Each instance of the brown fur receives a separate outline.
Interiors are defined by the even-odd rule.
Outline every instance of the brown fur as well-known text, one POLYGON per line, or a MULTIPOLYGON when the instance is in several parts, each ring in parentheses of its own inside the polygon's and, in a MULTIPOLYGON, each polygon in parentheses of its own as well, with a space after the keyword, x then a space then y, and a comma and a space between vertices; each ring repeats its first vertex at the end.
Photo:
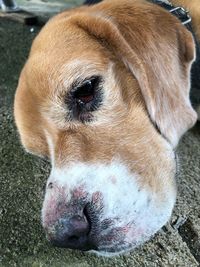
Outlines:
MULTIPOLYGON (((196 115, 189 103, 189 73, 191 64, 194 58, 194 43, 191 35, 177 19, 161 8, 143 1, 107 1, 91 7, 83 7, 62 13, 49 21, 35 40, 32 47, 29 58, 21 74, 15 98, 15 117, 23 145, 29 151, 37 155, 51 157, 45 132, 53 139, 56 166, 61 166, 75 160, 86 162, 110 162, 115 155, 119 155, 131 171, 135 170, 142 176, 140 183, 150 188, 154 191, 162 194, 163 183, 169 188, 174 188, 174 180, 170 179, 161 183, 162 170, 166 171, 170 178, 174 172, 174 163, 168 155, 172 152, 168 145, 168 141, 173 148, 183 133, 195 123, 196 115), (66 121, 63 99, 70 86, 72 81, 80 75, 89 77, 95 73, 99 73, 105 77, 106 97, 105 102, 100 109, 94 112, 95 118, 95 123, 83 124, 76 121, 66 121), (165 138, 156 131, 151 121, 155 122, 165 138), (77 65, 70 62, 79 60, 87 64, 77 65), (94 67, 86 68, 90 64, 94 67)), ((174 1, 181 2, 190 10, 194 18, 195 30, 200 34, 198 27, 200 15, 200 10, 196 1, 174 1)))

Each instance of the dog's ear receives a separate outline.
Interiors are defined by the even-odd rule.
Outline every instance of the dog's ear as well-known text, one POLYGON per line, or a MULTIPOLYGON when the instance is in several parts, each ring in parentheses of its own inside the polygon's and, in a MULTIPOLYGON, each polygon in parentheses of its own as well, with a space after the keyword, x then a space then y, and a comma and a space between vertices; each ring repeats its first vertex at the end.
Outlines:
MULTIPOLYGON (((175 29, 163 29, 155 25, 148 25, 144 26, 139 24, 136 17, 129 21, 127 16, 125 26, 120 23, 115 16, 114 21, 117 21, 117 26, 111 20, 100 15, 84 14, 80 14, 71 18, 76 25, 86 31, 91 37, 95 38, 114 53, 130 70, 137 79, 141 89, 150 118, 160 131, 165 138, 174 146, 176 146, 180 138, 186 130, 193 126, 196 121, 197 117, 196 113, 191 106, 189 98, 190 80, 190 71, 191 65, 195 58, 195 48, 192 36, 175 18, 175 29)), ((152 23, 153 20, 149 20, 147 23, 152 23)))
POLYGON ((42 157, 49 157, 48 147, 44 133, 45 126, 42 120, 40 112, 38 110, 38 103, 28 86, 27 81, 28 80, 25 74, 25 66, 21 73, 17 89, 15 96, 14 107, 14 112, 15 122, 17 126, 22 144, 26 151, 32 154, 42 157))

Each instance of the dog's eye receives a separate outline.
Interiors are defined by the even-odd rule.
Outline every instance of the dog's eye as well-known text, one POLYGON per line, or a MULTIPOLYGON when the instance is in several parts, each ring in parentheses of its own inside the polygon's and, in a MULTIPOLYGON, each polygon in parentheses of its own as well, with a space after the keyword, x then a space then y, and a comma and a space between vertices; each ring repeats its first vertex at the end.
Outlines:
POLYGON ((95 91, 95 87, 96 87, 98 83, 98 79, 97 77, 89 80, 84 81, 82 85, 78 87, 74 93, 74 98, 77 99, 80 104, 82 103, 85 104, 93 100, 94 98, 95 91))
POLYGON ((92 121, 94 115, 90 112, 97 110, 100 106, 102 102, 103 95, 102 90, 102 77, 98 76, 92 76, 91 78, 87 79, 86 78, 83 82, 79 82, 73 85, 71 90, 67 96, 66 99, 66 103, 68 107, 69 111, 70 119, 76 119, 82 121, 80 122, 92 121))

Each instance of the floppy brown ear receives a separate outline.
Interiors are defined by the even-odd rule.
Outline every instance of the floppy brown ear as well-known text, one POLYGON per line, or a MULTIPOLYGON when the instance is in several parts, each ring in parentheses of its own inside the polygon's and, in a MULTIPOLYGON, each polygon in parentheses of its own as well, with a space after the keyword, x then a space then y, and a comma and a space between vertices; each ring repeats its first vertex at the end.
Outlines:
POLYGON ((36 100, 29 89, 27 83, 27 79, 25 73, 25 66, 21 73, 17 89, 15 96, 14 107, 14 112, 15 122, 17 126, 22 144, 27 152, 43 157, 49 156, 48 146, 41 125, 44 125, 44 122, 42 121, 40 113, 38 111, 37 105, 38 105, 36 100))
MULTIPOLYGON (((120 13, 121 23, 115 13, 114 21, 117 21, 117 26, 109 19, 100 15, 84 14, 80 14, 74 17, 72 19, 76 25, 86 31, 114 53, 119 58, 120 58, 131 71, 138 81, 145 101, 148 112, 152 121, 159 129, 163 136, 174 146, 176 146, 180 138, 186 130, 193 126, 196 121, 197 117, 196 113, 191 106, 189 98, 190 80, 190 71, 191 65, 195 58, 195 48, 192 36, 175 18, 173 22, 174 29, 168 29, 165 22, 165 29, 157 26, 154 20, 142 21, 146 24, 146 28, 139 23, 140 19, 137 15, 128 17, 126 14, 126 22, 125 26, 120 13)), ((171 28, 171 21, 169 26, 171 28)))

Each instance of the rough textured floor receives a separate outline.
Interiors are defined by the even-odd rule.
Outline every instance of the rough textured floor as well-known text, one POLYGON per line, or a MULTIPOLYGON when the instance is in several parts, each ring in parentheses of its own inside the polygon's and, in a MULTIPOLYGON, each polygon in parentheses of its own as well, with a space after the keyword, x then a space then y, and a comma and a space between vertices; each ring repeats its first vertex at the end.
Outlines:
POLYGON ((32 40, 39 29, 34 27, 34 32, 30 32, 30 27, 0 19, 0 266, 4 267, 8 266, 57 267, 126 267, 160 266, 167 267, 171 266, 182 267, 196 267, 200 265, 200 167, 200 125, 198 125, 184 136, 178 148, 178 152, 180 160, 180 172, 177 178, 178 184, 178 198, 171 222, 165 227, 150 241, 127 256, 122 256, 114 258, 104 258, 85 253, 63 249, 56 249, 50 246, 46 240, 40 224, 40 212, 42 201, 42 189, 48 176, 49 170, 48 164, 24 152, 19 142, 15 126, 13 122, 13 98, 20 70, 27 56, 30 45, 32 40))

